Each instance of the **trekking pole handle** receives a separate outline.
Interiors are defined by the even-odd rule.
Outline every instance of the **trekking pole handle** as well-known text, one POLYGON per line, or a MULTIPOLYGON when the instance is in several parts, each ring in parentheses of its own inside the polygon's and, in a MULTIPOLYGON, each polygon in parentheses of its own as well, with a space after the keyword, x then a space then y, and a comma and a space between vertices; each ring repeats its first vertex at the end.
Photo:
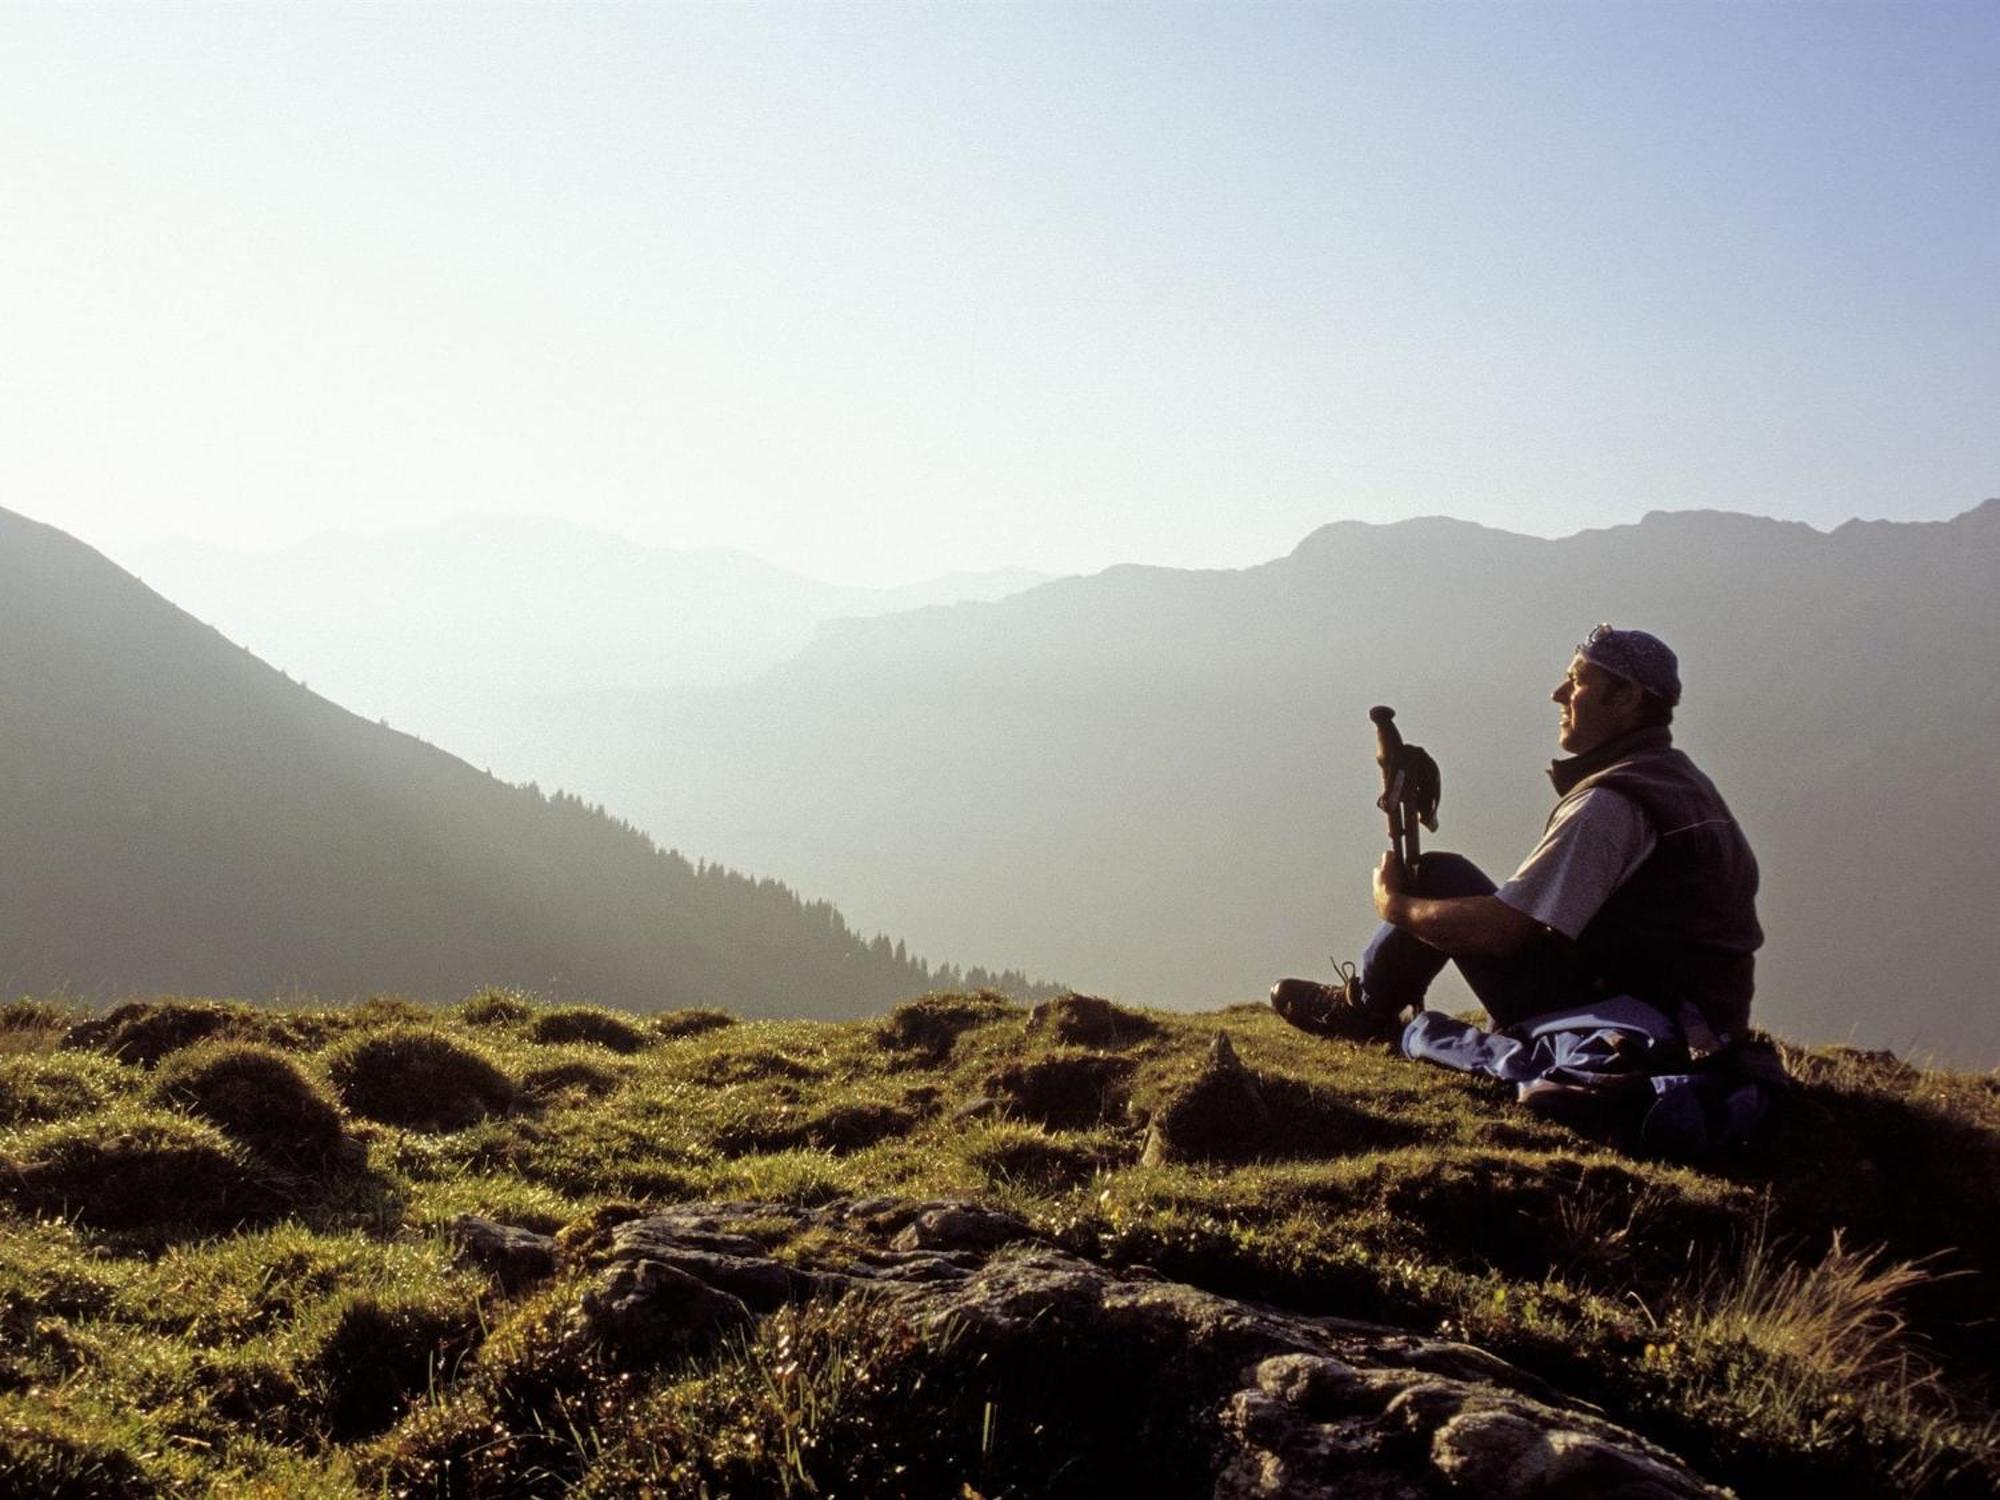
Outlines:
POLYGON ((1383 792, 1377 803, 1378 808, 1386 814, 1391 845, 1400 859, 1403 855, 1406 834, 1403 804, 1402 769, 1400 764, 1403 741, 1395 722, 1395 709, 1384 704, 1369 709, 1369 718, 1375 725, 1377 741, 1376 761, 1383 777, 1383 792))

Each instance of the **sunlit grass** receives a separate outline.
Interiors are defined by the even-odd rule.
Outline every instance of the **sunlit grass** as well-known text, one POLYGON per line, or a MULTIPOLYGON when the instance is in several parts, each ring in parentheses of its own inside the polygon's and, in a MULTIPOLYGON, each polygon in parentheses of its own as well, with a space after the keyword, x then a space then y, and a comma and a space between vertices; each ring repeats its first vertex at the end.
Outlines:
MULTIPOLYGON (((615 1378, 579 1363, 560 1333, 607 1225, 670 1201, 728 1199, 811 1206, 844 1196, 971 1197, 1010 1210, 1068 1249, 1303 1310, 1377 1319, 1474 1340, 1577 1392, 1750 1494, 1843 1483, 1846 1493, 1950 1493, 1996 1473, 1989 1363, 1977 1321, 2000 1313, 2000 1174, 1992 1171, 2000 1107, 1990 1083, 1857 1054, 1796 1052, 1804 1125, 1762 1156, 1701 1170, 1636 1161, 1513 1108, 1505 1091, 1362 1047, 1314 1041, 1259 1011, 1153 1016, 1099 1045, 1027 1026, 1024 1012, 992 997, 934 996, 878 1022, 739 1022, 686 1011, 663 1023, 491 991, 444 1011, 387 998, 349 1009, 188 1001, 128 1009, 89 1046, 62 1047, 78 1014, 64 1006, 0 1006, 0 1490, 318 1494, 432 1493, 445 1474, 488 1474, 496 1493, 615 1493, 641 1467, 770 1494, 805 1485, 828 1442, 865 1474, 925 1440, 899 1411, 978 1429, 979 1421, 921 1386, 932 1366, 891 1324, 823 1308, 785 1315, 695 1370, 615 1378), (1278 1110, 1268 1153, 1141 1164, 1148 1123, 1196 1084, 1219 1028, 1278 1110), (555 1286, 512 1299, 454 1260, 445 1229, 465 1213, 561 1235, 565 1258, 555 1286), (254 1089, 324 1091, 338 1106, 343 1145, 315 1172, 276 1159, 254 1089), (445 1118, 382 1090, 369 1058, 467 1092, 445 1118), (270 1052, 294 1066, 232 1071, 235 1107, 197 1119, 204 1063, 270 1052)), ((781 1256, 842 1255, 835 1238, 782 1242, 781 1256)))

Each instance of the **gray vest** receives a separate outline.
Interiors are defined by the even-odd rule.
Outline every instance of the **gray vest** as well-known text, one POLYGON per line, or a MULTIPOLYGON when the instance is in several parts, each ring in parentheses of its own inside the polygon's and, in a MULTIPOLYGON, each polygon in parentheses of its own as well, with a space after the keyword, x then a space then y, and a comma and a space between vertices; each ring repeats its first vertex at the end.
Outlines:
POLYGON ((1642 729, 1549 768, 1562 805, 1596 786, 1610 787, 1639 804, 1656 839, 1655 849, 1607 900, 1576 940, 1578 949, 1611 993, 1633 994, 1673 1017, 1682 1003, 1693 1003, 1716 1033, 1735 1037, 1747 1029, 1753 986, 1753 955, 1763 936, 1754 911, 1759 869, 1746 840, 1715 786, 1683 752, 1673 748, 1667 727, 1642 729))

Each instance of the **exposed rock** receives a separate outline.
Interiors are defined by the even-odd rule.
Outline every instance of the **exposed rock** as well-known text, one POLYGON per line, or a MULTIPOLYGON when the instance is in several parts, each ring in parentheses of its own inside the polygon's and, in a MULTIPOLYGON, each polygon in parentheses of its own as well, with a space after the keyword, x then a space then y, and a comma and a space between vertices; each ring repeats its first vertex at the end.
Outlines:
POLYGON ((1038 1238, 1025 1223, 1013 1216, 967 1203, 950 1203, 925 1210, 894 1239, 893 1247, 900 1250, 928 1249, 990 1251, 1006 1244, 1038 1238))
POLYGON ((556 1241, 552 1237, 466 1213, 451 1221, 446 1234, 462 1260, 473 1262, 491 1271, 508 1291, 518 1290, 553 1275, 556 1264, 556 1241))
POLYGON ((1123 1046, 1152 1037, 1160 1031, 1160 1024, 1141 1014, 1121 1008, 1100 997, 1071 993, 1034 1005, 1029 1014, 1027 1028, 1030 1033, 1044 1032, 1057 1043, 1103 1048, 1123 1046))
POLYGON ((705 1351, 729 1333, 750 1326, 754 1317, 740 1298, 715 1288, 690 1273, 656 1260, 643 1259, 616 1262, 598 1285, 583 1294, 575 1327, 575 1342, 595 1346, 612 1364, 642 1366, 705 1351))
POLYGON ((744 1305, 759 1312, 772 1310, 788 1301, 804 1299, 820 1288, 816 1278, 773 1261, 758 1241, 744 1237, 719 1234, 657 1218, 642 1218, 621 1224, 613 1230, 612 1258, 622 1261, 650 1261, 673 1267, 741 1301, 744 1305))
POLYGON ((1722 1495, 1661 1449, 1482 1349, 1373 1323, 1299 1314, 1212 1294, 1141 1268, 1121 1272, 1049 1247, 1020 1219, 966 1202, 903 1203, 882 1198, 805 1207, 768 1204, 692 1204, 618 1225, 601 1282, 582 1298, 578 1325, 615 1362, 646 1363, 699 1350, 754 1317, 750 1309, 865 1289, 883 1313, 922 1328, 967 1357, 971 1378, 1016 1382, 1009 1401, 1048 1403, 1043 1418, 1094 1430, 1136 1417, 1146 1430, 1181 1434, 1208 1463, 1216 1497, 1361 1497, 1365 1500, 1430 1500, 1452 1493, 1512 1500, 1715 1500, 1722 1495), (795 1234, 811 1248, 804 1265, 782 1264, 762 1247, 795 1234))

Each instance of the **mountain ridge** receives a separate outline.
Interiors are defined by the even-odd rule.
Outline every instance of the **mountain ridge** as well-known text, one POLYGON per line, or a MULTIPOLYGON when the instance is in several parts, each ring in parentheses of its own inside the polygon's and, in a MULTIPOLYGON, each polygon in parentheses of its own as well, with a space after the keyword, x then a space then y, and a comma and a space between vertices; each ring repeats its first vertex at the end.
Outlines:
POLYGON ((2000 963, 1978 893, 2000 887, 2000 809, 1974 768, 2000 728, 1994 683, 1948 666, 2000 655, 2000 558, 1990 501, 1949 521, 1835 529, 1694 511, 1548 540, 1468 524, 1323 527, 1287 556, 1240 570, 1111 570, 948 612, 848 622, 752 685, 631 705, 630 737, 608 730, 592 783, 644 824, 721 851, 743 866, 804 872, 860 913, 888 914, 930 944, 999 943, 1093 991, 1188 1006, 1255 997, 1278 973, 1322 971, 1327 952, 1353 957, 1369 931, 1365 876, 1380 841, 1367 706, 1388 701, 1445 765, 1444 841, 1503 876, 1534 841, 1549 795, 1539 771, 1556 752, 1549 694, 1574 642, 1601 620, 1657 630, 1680 651, 1687 694, 1676 733, 1728 795, 1767 868, 1762 1012, 1790 1034, 2000 1061, 2000 1041, 1978 986, 2000 963), (786 724, 786 744, 745 744, 754 724, 786 724), (710 764, 703 746, 732 745, 728 765, 710 764))
POLYGON ((699 866, 576 797, 502 783, 414 736, 369 722, 294 682, 59 530, 0 510, 0 700, 8 730, 0 745, 0 831, 10 855, 0 873, 0 977, 11 989, 258 994, 293 985, 336 995, 391 990, 440 999, 495 982, 650 1009, 673 1004, 726 1004, 763 1014, 807 1004, 853 1015, 929 986, 932 972, 884 937, 863 941, 830 905, 705 862, 699 866))

